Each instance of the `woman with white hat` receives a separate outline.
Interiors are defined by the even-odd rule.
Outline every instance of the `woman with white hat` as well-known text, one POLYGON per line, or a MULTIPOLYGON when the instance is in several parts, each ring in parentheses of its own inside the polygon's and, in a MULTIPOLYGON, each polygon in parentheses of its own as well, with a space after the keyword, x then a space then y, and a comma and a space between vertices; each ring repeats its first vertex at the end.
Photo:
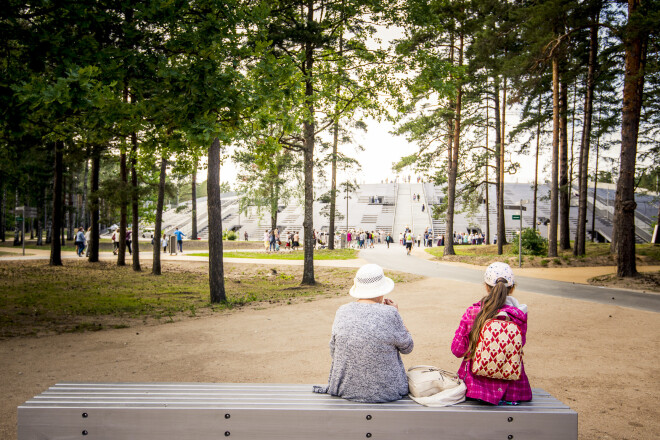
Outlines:
POLYGON ((330 350, 333 361, 330 372, 328 385, 324 387, 314 386, 314 392, 326 393, 354 401, 374 403, 393 401, 408 395, 408 385, 406 373, 400 354, 409 354, 415 345, 398 311, 398 305, 390 299, 383 297, 394 289, 394 282, 384 275, 382 268, 375 264, 367 264, 359 269, 349 294, 358 300, 344 305, 338 309, 333 325, 330 350))

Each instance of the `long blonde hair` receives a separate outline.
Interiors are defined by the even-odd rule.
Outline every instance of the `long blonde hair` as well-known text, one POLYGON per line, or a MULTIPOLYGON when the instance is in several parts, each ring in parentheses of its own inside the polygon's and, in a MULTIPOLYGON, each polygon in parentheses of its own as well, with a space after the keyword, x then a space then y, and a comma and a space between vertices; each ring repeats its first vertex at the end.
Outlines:
POLYGON ((472 328, 469 335, 469 343, 467 355, 470 359, 474 358, 480 332, 486 321, 495 317, 500 309, 504 306, 507 297, 513 287, 507 287, 507 280, 503 278, 497 278, 495 286, 487 286, 488 294, 481 299, 481 308, 474 320, 472 328))

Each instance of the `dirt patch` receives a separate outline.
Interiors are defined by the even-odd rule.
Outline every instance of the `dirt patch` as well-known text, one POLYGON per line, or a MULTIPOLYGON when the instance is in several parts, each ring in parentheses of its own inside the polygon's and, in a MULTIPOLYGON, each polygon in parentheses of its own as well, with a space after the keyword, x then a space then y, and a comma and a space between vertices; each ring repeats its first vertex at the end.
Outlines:
MULTIPOLYGON (((352 301, 345 290, 343 296, 318 297, 312 303, 302 299, 291 305, 284 303, 249 306, 204 317, 190 318, 163 325, 37 337, 20 337, 0 341, 0 388, 3 392, 0 408, 0 439, 16 439, 17 406, 58 382, 154 382, 277 383, 322 384, 326 382, 331 360, 328 347, 333 319, 338 306, 352 301)), ((584 440, 660 439, 660 420, 657 409, 657 391, 660 387, 660 325, 658 313, 518 291, 515 297, 529 306, 530 316, 524 356, 525 368, 533 387, 543 388, 579 413, 579 439, 584 440)), ((444 279, 426 279, 418 282, 398 284, 390 295, 399 305, 402 317, 412 334, 415 344, 413 353, 402 357, 406 367, 425 364, 456 371, 461 361, 450 353, 451 340, 465 308, 483 296, 483 286, 444 279)))
POLYGON ((634 277, 626 278, 618 277, 615 273, 593 277, 588 280, 590 284, 602 286, 636 290, 652 293, 660 293, 660 271, 656 272, 640 272, 634 277))

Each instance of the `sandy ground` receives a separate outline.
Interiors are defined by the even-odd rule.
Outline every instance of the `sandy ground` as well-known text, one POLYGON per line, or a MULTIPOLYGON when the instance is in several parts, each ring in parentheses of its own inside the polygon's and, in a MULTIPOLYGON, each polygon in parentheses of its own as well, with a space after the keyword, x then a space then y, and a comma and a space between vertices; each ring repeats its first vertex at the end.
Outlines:
MULTIPOLYGON (((16 407, 52 384, 63 381, 119 382, 245 382, 323 384, 326 380, 330 363, 328 343, 334 313, 340 305, 352 299, 347 296, 278 306, 259 306, 204 318, 193 318, 169 324, 81 334, 68 334, 38 338, 22 338, 0 341, 0 387, 4 397, 0 405, 0 439, 16 439, 16 407)), ((515 295, 530 306, 530 315, 525 363, 532 386, 546 389, 579 413, 580 440, 660 439, 660 422, 656 395, 660 387, 660 321, 655 313, 521 292, 515 295)), ((415 340, 415 350, 404 358, 405 365, 430 364, 453 370, 461 364, 448 350, 454 331, 465 308, 483 295, 482 287, 472 284, 436 279, 425 280, 398 286, 390 296, 400 304, 401 313, 415 340)))

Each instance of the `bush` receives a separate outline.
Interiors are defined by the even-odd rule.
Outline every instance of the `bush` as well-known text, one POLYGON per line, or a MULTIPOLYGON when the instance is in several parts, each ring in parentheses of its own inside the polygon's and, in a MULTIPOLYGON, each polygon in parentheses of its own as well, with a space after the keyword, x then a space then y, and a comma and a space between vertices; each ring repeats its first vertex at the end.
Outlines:
MULTIPOLYGON (((547 240, 542 237, 535 229, 528 228, 522 230, 522 254, 527 255, 542 256, 547 254, 547 240)), ((512 250, 515 255, 518 255, 519 245, 518 240, 520 235, 514 235, 512 243, 512 250)))
POLYGON ((233 241, 237 239, 237 235, 236 232, 232 231, 228 231, 226 235, 227 240, 233 241))

